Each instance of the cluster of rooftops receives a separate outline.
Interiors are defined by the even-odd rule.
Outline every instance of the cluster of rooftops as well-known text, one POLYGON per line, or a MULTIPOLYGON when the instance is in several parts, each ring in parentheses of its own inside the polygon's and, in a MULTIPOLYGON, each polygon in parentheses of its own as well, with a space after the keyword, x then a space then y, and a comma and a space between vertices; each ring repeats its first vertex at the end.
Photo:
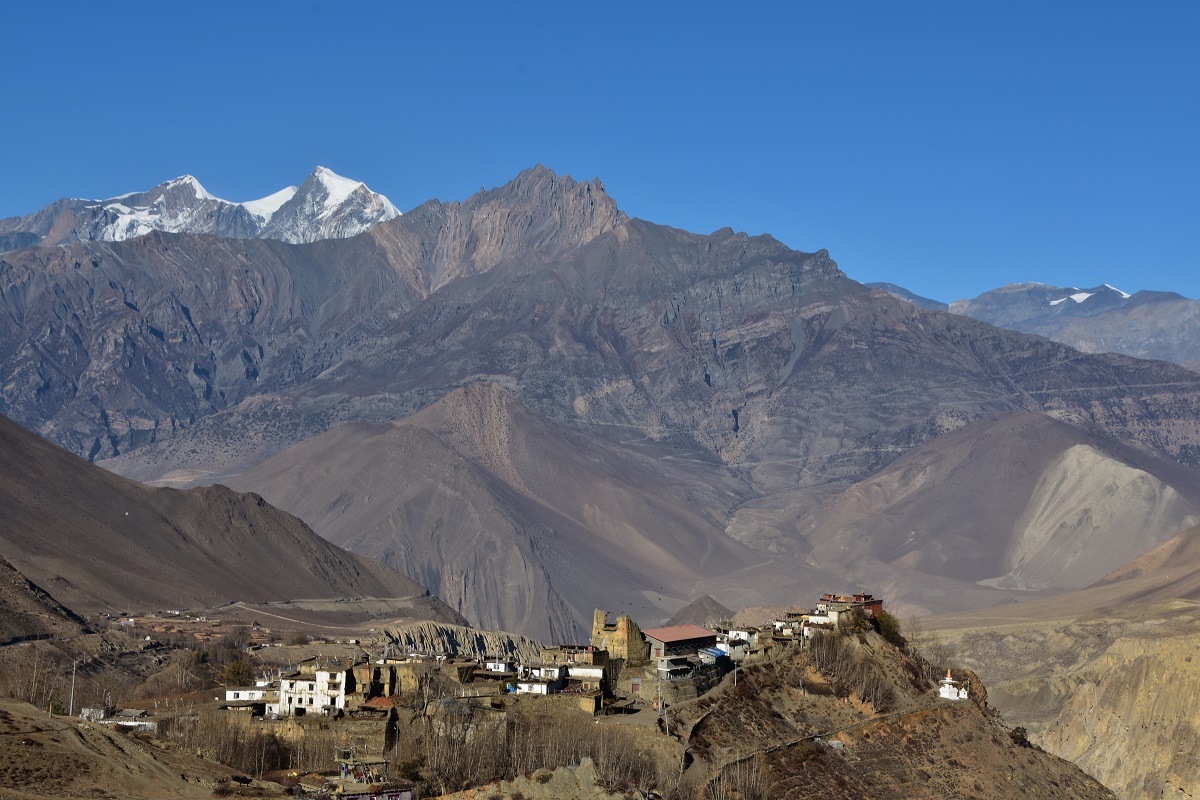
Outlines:
POLYGON ((325 715, 388 713, 402 696, 412 697, 445 695, 447 679, 458 697, 477 697, 511 695, 579 695, 583 704, 597 712, 622 688, 636 694, 643 679, 674 681, 714 670, 720 675, 753 654, 801 642, 822 630, 835 628, 844 614, 877 615, 883 611, 883 600, 863 592, 848 595, 824 594, 809 611, 789 611, 760 626, 686 624, 642 629, 626 614, 610 622, 608 612, 596 609, 589 643, 544 647, 536 662, 523 661, 510 654, 499 654, 480 659, 418 653, 345 663, 334 659, 311 658, 284 672, 256 681, 255 686, 227 687, 224 707, 274 717, 317 713, 325 715), (613 667, 619 665, 624 687, 616 686, 613 667))

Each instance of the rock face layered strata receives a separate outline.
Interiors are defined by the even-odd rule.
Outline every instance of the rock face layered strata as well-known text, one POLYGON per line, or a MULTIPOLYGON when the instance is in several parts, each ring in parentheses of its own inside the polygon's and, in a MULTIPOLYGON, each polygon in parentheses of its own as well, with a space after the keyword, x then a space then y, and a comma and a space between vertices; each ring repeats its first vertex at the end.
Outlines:
POLYGON ((1200 769, 1200 712, 1194 700, 1200 690, 1200 671, 1192 661, 1200 647, 1200 635, 1160 636, 1145 628, 1123 631, 1123 636, 1079 673, 1074 686, 1058 714, 1041 733, 1038 741, 1048 750, 1075 763, 1125 798, 1193 797, 1200 769))
POLYGON ((499 655, 514 657, 525 663, 538 660, 542 651, 542 644, 534 639, 501 631, 484 631, 457 625, 435 622, 425 622, 420 624, 388 629, 386 633, 397 653, 440 653, 462 655, 482 660, 499 655))

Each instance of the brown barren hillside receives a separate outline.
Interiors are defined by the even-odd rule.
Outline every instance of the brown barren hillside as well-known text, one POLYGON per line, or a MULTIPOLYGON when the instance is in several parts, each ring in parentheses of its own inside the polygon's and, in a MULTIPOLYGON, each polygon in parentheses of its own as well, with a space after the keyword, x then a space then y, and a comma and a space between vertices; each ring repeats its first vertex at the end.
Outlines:
POLYGON ((84 620, 60 604, 44 591, 31 582, 4 559, 0 558, 0 607, 4 612, 0 617, 0 645, 36 638, 77 634, 85 628, 84 620))
POLYGON ((179 800, 210 800, 226 787, 240 785, 229 780, 235 776, 245 782, 245 794, 258 797, 284 796, 283 786, 253 780, 219 764, 158 744, 149 739, 119 732, 113 728, 65 717, 52 717, 30 705, 0 697, 0 797, 4 800, 31 800, 48 797, 118 797, 133 800, 157 800, 170 797, 179 800))
POLYGON ((424 588, 378 562, 343 551, 318 537, 301 521, 268 505, 261 497, 237 493, 220 486, 184 491, 150 488, 111 474, 74 456, 0 416, 0 555, 26 578, 76 613, 211 606, 239 600, 256 601, 308 598, 391 598, 397 617, 431 618, 454 623, 461 620, 424 588))
MULTIPOLYGON (((1200 522, 1200 473, 1173 462, 1102 439, 1042 414, 1016 413, 990 417, 924 443, 866 480, 857 483, 800 518, 796 526, 811 547, 808 558, 836 568, 887 595, 893 604, 912 610, 956 608, 1000 601, 993 589, 1045 589, 1082 588, 1183 529, 1200 522)), ((787 515, 789 504, 770 508, 768 497, 753 504, 758 518, 787 515)))
POLYGON ((738 598, 761 601, 762 592, 792 592, 798 577, 815 584, 833 577, 800 562, 767 564, 764 555, 726 535, 722 527, 727 491, 737 483, 716 465, 703 462, 678 465, 577 432, 539 417, 494 383, 480 383, 460 389, 405 420, 388 425, 344 425, 283 452, 230 483, 257 492, 308 521, 322 535, 341 546, 376 557, 424 583, 475 623, 562 642, 577 639, 587 628, 595 608, 626 611, 643 620, 662 620, 687 603, 693 586, 722 587, 738 598), (685 471, 710 483, 689 485, 685 471))
MULTIPOLYGON (((922 798, 1107 798, 1111 793, 1070 763, 1027 744, 992 710, 977 700, 941 701, 919 665, 871 631, 815 638, 807 647, 740 670, 735 686, 728 676, 718 689, 695 701, 676 705, 674 722, 712 790, 711 796, 844 800, 915 800, 922 798)), ((969 682, 978 696, 980 687, 972 675, 955 674, 969 682)))

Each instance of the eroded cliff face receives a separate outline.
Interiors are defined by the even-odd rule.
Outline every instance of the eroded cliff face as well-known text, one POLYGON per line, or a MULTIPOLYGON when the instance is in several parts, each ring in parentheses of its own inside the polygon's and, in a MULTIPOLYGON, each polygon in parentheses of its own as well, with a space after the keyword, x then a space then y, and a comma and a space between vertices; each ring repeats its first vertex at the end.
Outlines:
POLYGON ((439 653, 461 655, 482 659, 496 655, 512 656, 526 662, 537 660, 542 650, 542 644, 534 639, 501 631, 482 631, 467 627, 433 622, 426 622, 417 625, 388 629, 386 633, 396 652, 439 653))
POLYGON ((1129 632, 1071 676, 1074 685, 1058 713, 1035 738, 1048 751, 1072 761, 1128 800, 1168 797, 1182 799, 1196 797, 1200 778, 1200 703, 1200 663, 1193 660, 1200 652, 1200 633, 1194 620, 1190 626, 1194 632, 1181 635, 1156 635, 1155 628, 1171 624, 1164 618, 1146 620, 1137 631, 1129 632))

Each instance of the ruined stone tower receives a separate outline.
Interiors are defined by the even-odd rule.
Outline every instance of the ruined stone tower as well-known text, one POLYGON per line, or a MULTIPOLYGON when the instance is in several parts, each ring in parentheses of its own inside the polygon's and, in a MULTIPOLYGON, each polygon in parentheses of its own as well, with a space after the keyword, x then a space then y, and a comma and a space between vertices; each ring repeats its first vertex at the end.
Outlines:
POLYGON ((591 643, 595 648, 607 650, 610 658, 622 658, 629 666, 639 666, 645 663, 648 651, 647 645, 639 627, 628 615, 618 615, 615 624, 608 623, 608 612, 597 608, 594 613, 591 643))

